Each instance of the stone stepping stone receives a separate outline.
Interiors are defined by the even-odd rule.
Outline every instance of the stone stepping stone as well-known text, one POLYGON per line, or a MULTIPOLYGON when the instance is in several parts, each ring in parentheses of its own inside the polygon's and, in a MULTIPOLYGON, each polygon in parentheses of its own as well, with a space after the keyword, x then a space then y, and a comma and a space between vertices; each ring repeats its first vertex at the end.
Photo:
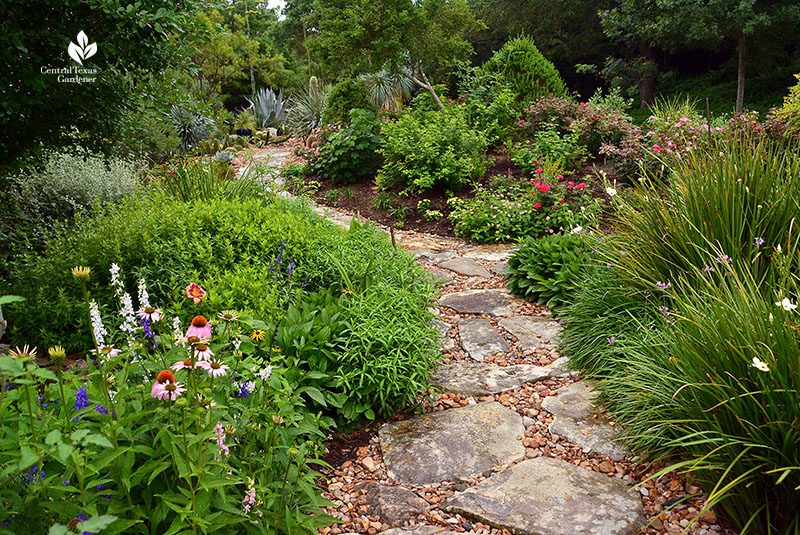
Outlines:
POLYGON ((438 367, 434 380, 434 385, 444 391, 469 396, 478 396, 502 393, 519 387, 528 382, 534 382, 553 377, 558 377, 570 374, 565 365, 569 362, 567 357, 561 357, 548 366, 527 365, 523 364, 503 367, 492 364, 465 362, 459 362, 438 367))
POLYGON ((419 525, 415 526, 401 527, 391 529, 381 532, 381 535, 465 535, 462 533, 458 533, 439 526, 423 525, 419 525))
POLYGON ((366 486, 365 502, 370 506, 370 515, 378 516, 382 522, 394 527, 403 525, 405 522, 414 520, 420 514, 430 511, 430 504, 410 490, 400 486, 391 486, 378 483, 371 483, 366 486))
POLYGON ((349 230, 353 216, 348 215, 326 207, 317 206, 315 205, 311 209, 320 216, 334 223, 347 230, 349 230))
POLYGON ((437 264, 457 257, 457 254, 451 250, 436 251, 428 249, 413 249, 409 251, 422 262, 437 264))
POLYGON ((493 274, 504 278, 508 278, 508 269, 509 269, 507 259, 502 261, 498 262, 491 267, 490 270, 493 274))
POLYGON ((467 290, 459 292, 446 294, 439 299, 439 304, 453 309, 457 312, 463 314, 486 314, 496 316, 505 316, 513 313, 513 309, 511 297, 506 291, 497 289, 479 289, 477 290, 467 290))
POLYGON ((449 336, 449 332, 451 328, 451 325, 439 319, 433 319, 433 325, 437 330, 439 334, 439 339, 440 347, 445 350, 453 349, 455 346, 455 340, 449 336))
POLYGON ((432 283, 444 286, 450 283, 454 280, 452 276, 448 274, 437 271, 429 270, 425 272, 432 283))
POLYGON ((473 260, 459 257, 436 264, 440 267, 447 269, 456 273, 473 277, 480 277, 487 278, 491 277, 491 273, 482 266, 473 260))
POLYGON ((599 395, 591 390, 592 386, 589 382, 580 381, 559 389, 557 395, 546 397, 542 402, 542 407, 553 414, 554 420, 549 426, 549 431, 554 434, 561 435, 571 442, 582 447, 587 450, 611 457, 615 461, 621 460, 631 453, 629 449, 615 441, 618 432, 609 424, 609 420, 598 413, 592 401, 599 395))
POLYGON ((467 258, 474 258, 494 262, 509 259, 513 253, 513 249, 500 245, 486 245, 473 248, 463 253, 463 256, 467 258))
POLYGON ((499 322, 499 326, 506 330, 518 339, 523 350, 533 350, 541 346, 543 342, 547 342, 556 343, 562 326, 555 320, 549 317, 533 316, 516 316, 514 317, 504 318, 499 322))
POLYGON ((445 505, 445 510, 473 518, 492 526, 509 530, 517 535, 561 535, 570 534, 593 535, 634 535, 645 522, 640 495, 622 481, 552 458, 542 457, 524 461, 462 492, 456 493, 445 505))
POLYGON ((488 319, 480 318, 465 318, 458 322, 459 335, 461 340, 461 345, 471 358, 477 361, 481 361, 496 354, 505 352, 511 348, 503 336, 498 332, 488 319))
POLYGON ((454 482, 473 478, 487 471, 504 467, 525 457, 525 448, 517 437, 525 433, 520 415, 496 402, 487 402, 422 415, 408 420, 385 424, 378 431, 384 462, 390 477, 401 483, 411 485, 422 485, 450 481, 454 482))

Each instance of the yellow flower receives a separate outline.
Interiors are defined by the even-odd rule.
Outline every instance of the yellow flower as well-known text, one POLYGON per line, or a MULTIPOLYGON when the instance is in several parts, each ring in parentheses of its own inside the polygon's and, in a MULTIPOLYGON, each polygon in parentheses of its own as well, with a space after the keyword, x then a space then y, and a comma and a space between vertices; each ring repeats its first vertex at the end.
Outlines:
POLYGON ((260 329, 254 329, 250 334, 250 338, 254 341, 255 341, 259 342, 263 340, 266 333, 264 330, 260 329))
POLYGON ((66 355, 64 348, 60 346, 56 346, 48 349, 48 353, 52 362, 57 363, 63 361, 66 355))
POLYGON ((9 351, 9 355, 13 358, 18 359, 29 359, 36 358, 37 354, 37 347, 30 348, 27 344, 21 349, 18 347, 9 351))
POLYGON ((272 346, 271 351, 278 353, 282 353, 282 348, 273 347, 272 346))
POLYGON ((351 294, 353 293, 349 288, 345 288, 340 291, 343 293, 347 294, 351 294))
POLYGON ((88 279, 90 275, 91 268, 86 266, 74 266, 71 271, 72 275, 77 279, 88 279))

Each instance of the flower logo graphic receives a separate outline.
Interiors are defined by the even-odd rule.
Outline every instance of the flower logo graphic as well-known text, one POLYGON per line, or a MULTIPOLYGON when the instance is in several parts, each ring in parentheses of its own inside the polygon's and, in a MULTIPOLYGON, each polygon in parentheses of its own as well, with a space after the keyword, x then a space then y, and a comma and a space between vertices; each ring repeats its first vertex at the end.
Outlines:
POLYGON ((68 49, 69 56, 75 61, 81 65, 83 65, 83 61, 95 55, 97 51, 97 47, 96 43, 89 44, 87 35, 81 30, 77 36, 78 44, 70 42, 68 49))

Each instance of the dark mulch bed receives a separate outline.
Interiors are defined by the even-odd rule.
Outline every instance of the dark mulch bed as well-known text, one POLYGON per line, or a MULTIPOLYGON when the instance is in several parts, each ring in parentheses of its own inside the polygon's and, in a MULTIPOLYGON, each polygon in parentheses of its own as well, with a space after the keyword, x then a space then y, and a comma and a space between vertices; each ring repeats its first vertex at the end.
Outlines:
POLYGON ((325 443, 326 449, 326 454, 323 459, 326 463, 335 468, 340 466, 348 461, 357 462, 359 455, 358 450, 363 447, 368 446, 375 433, 366 427, 347 434, 336 434, 325 443))

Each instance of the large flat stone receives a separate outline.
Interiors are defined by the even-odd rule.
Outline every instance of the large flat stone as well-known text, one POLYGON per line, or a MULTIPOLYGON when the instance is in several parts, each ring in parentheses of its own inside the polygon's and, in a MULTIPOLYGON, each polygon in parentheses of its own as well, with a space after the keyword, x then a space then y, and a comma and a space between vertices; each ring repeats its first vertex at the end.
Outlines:
POLYGON ((549 317, 533 316, 515 316, 500 320, 499 325, 517 338, 523 350, 530 349, 535 349, 544 343, 556 343, 561 329, 560 324, 555 320, 549 317))
POLYGON ((436 264, 440 267, 466 276, 489 278, 492 274, 482 266, 473 260, 465 258, 458 257, 436 264))
POLYGON ((480 289, 478 290, 467 290, 460 292, 446 294, 440 298, 439 304, 453 309, 460 313, 485 314, 496 316, 505 316, 513 313, 511 297, 506 291, 495 289, 480 289))
POLYGON ((493 364, 465 362, 459 362, 441 366, 437 369, 434 381, 435 386, 446 392, 470 396, 497 394, 517 388, 528 382, 534 382, 553 377, 557 377, 570 374, 566 367, 569 358, 561 357, 548 366, 523 365, 499 366, 493 364))
POLYGON ((543 457, 524 461, 489 478, 476 486, 454 495, 445 505, 445 510, 473 518, 502 529, 507 529, 518 535, 634 535, 645 522, 641 500, 637 493, 620 480, 552 458, 543 457))
POLYGON ((427 276, 431 281, 432 283, 440 285, 446 285, 450 283, 454 280, 452 276, 446 273, 441 272, 432 270, 428 270, 430 271, 426 271, 427 276))
POLYGON ((427 263, 440 263, 455 258, 457 255, 453 250, 444 250, 438 251, 427 249, 413 249, 409 251, 421 261, 427 263))
POLYGON ((411 491, 401 486, 390 486, 377 483, 367 485, 365 497, 366 502, 370 507, 370 515, 378 516, 382 522, 394 527, 402 525, 404 522, 413 520, 420 514, 430 510, 430 504, 411 491))
POLYGON ((509 266, 507 260, 503 260, 496 263, 490 269, 492 273, 496 275, 504 278, 508 278, 508 272, 509 266))
POLYGON ((504 352, 510 349, 509 345, 488 319, 480 318, 466 318, 460 320, 458 324, 459 333, 462 348, 468 353, 471 358, 477 361, 481 361, 498 353, 504 352))
POLYGON ((546 397, 542 403, 542 407, 553 414, 554 419, 549 428, 550 432, 564 437, 571 442, 591 451, 618 459, 630 454, 629 449, 614 440, 618 433, 610 424, 609 420, 602 415, 598 414, 594 406, 593 401, 597 394, 591 390, 592 386, 589 382, 580 381, 559 389, 557 395, 546 397))
POLYGON ((463 253, 463 256, 467 258, 475 258, 492 262, 506 260, 510 257, 515 249, 507 246, 497 244, 499 245, 484 245, 475 247, 463 253))
POLYGON ((521 418, 517 413, 495 402, 487 402, 423 415, 403 421, 388 423, 380 428, 379 435, 384 462, 390 477, 404 484, 420 485, 472 478, 491 469, 501 468, 525 456, 524 446, 516 438, 524 432, 521 418))

